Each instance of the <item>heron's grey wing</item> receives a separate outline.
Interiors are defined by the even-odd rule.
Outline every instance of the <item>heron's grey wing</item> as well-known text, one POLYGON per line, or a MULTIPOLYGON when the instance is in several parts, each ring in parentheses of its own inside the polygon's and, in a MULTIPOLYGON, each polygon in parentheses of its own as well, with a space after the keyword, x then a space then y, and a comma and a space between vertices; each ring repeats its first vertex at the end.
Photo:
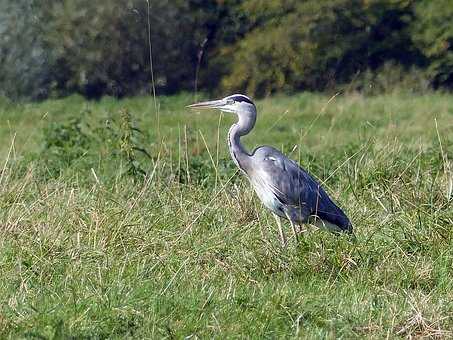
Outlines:
POLYGON ((331 199, 319 183, 307 172, 296 163, 285 156, 278 151, 270 147, 266 147, 266 151, 263 155, 259 155, 262 160, 260 169, 265 177, 269 188, 274 194, 280 202, 286 206, 298 207, 303 215, 318 217, 324 221, 338 226, 342 230, 348 230, 352 229, 350 221, 344 213, 331 199))

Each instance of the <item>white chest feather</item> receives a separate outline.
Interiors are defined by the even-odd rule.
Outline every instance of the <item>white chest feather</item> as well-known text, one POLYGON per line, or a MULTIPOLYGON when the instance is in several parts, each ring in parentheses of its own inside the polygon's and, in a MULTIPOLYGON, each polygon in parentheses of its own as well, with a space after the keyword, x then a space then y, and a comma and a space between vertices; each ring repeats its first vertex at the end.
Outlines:
POLYGON ((257 195, 262 202, 265 206, 266 207, 273 212, 281 216, 285 216, 281 209, 281 205, 280 201, 276 198, 273 192, 264 183, 257 180, 250 180, 251 183, 257 195))

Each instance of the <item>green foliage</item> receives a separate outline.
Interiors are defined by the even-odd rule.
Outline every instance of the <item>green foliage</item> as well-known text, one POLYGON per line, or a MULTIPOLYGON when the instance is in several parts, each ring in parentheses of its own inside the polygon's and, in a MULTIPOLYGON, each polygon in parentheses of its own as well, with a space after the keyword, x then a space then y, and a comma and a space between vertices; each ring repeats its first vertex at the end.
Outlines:
POLYGON ((64 174, 69 175, 83 174, 85 179, 91 176, 93 170, 101 176, 104 180, 109 181, 113 180, 115 176, 126 176, 135 181, 141 181, 146 175, 146 171, 143 166, 144 161, 148 161, 152 158, 146 150, 145 141, 148 142, 144 135, 134 124, 132 116, 128 110, 122 109, 118 114, 110 115, 106 118, 92 120, 90 111, 82 112, 79 118, 70 118, 65 121, 57 123, 52 123, 43 130, 43 146, 36 154, 32 154, 31 158, 37 163, 43 177, 47 179, 56 179, 64 174), (112 174, 113 170, 119 170, 119 173, 112 174))
POLYGON ((418 1, 415 7, 416 19, 413 24, 413 38, 415 42, 429 62, 428 70, 430 77, 436 86, 445 85, 451 88, 453 85, 453 27, 450 22, 453 15, 453 6, 449 0, 433 1, 418 1))
MULTIPOLYGON (((77 118, 72 118, 68 122, 60 123, 52 123, 44 129, 44 144, 42 153, 37 158, 43 161, 46 167, 46 170, 51 177, 58 177, 62 171, 74 166, 74 162, 82 159, 86 154, 90 144, 90 140, 86 133, 82 129, 81 119, 77 118)), ((79 165, 77 168, 82 169, 79 165)))
MULTIPOLYGON (((58 96, 77 92, 89 97, 99 97, 103 95, 123 96, 148 91, 151 84, 151 74, 149 57, 150 51, 148 41, 148 2, 140 0, 117 0, 101 3, 86 0, 68 1, 31 2, 25 1, 15 3, 6 1, 1 12, 7 25, 5 29, 7 39, 0 47, 0 59, 5 59, 4 69, 10 73, 0 78, 0 82, 12 81, 14 76, 31 71, 25 78, 34 80, 38 75, 43 74, 36 82, 13 83, 15 92, 7 91, 7 95, 14 97, 22 95, 37 98, 39 93, 43 96, 58 96)), ((149 19, 152 45, 155 49, 153 53, 153 69, 157 88, 161 92, 173 92, 187 87, 192 88, 194 68, 187 66, 193 64, 195 46, 199 43, 195 38, 197 15, 190 16, 186 15, 191 3, 179 1, 149 1, 149 19)))
MULTIPOLYGON (((357 0, 307 1, 283 0, 187 0, 164 1, 150 0, 113 0, 102 4, 87 0, 17 1, 5 0, 0 2, 0 94, 14 99, 21 98, 39 99, 79 93, 90 98, 98 98, 104 95, 119 97, 150 92, 153 80, 159 94, 172 93, 183 90, 208 91, 212 93, 244 91, 253 96, 265 96, 271 93, 310 90, 320 91, 344 88, 353 81, 352 87, 365 93, 378 92, 384 83, 389 84, 388 91, 396 86, 388 65, 428 81, 430 86, 450 88, 452 81, 452 30, 448 20, 452 15, 449 1, 381 0, 361 1, 357 0), (372 92, 355 84, 362 78, 366 81, 373 77, 378 84, 372 92), (153 66, 151 71, 149 39, 151 41, 153 66)), ((401 87, 410 81, 398 81, 401 87)))
POLYGON ((315 1, 295 2, 279 1, 263 4, 258 1, 251 0, 244 3, 244 10, 250 11, 250 15, 257 24, 255 28, 236 44, 225 49, 224 53, 233 60, 231 73, 223 79, 223 87, 228 90, 241 90, 257 95, 266 95, 273 92, 300 89, 323 89, 350 81, 354 75, 369 68, 374 69, 382 65, 385 61, 392 60, 411 65, 414 61, 414 55, 407 26, 410 21, 411 1, 380 1, 362 2, 343 0, 324 2, 315 1))
POLYGON ((42 38, 41 32, 44 18, 42 6, 37 1, 23 0, 12 1, 4 0, 0 2, 0 96, 6 96, 12 98, 17 98, 25 96, 34 99, 44 98, 48 96, 48 89, 51 78, 51 72, 52 61, 46 52, 45 46, 42 38))
POLYGON ((146 150, 144 146, 141 145, 140 141, 143 133, 133 124, 131 114, 127 110, 123 110, 120 117, 121 121, 119 128, 119 139, 120 145, 119 145, 122 157, 127 161, 127 174, 131 176, 135 179, 141 176, 145 176, 146 174, 145 170, 143 169, 138 157, 138 152, 148 157, 148 160, 152 158, 146 150))
MULTIPOLYGON (((150 72, 148 36, 148 6, 146 1, 121 1, 117 0, 102 4, 91 1, 80 0, 56 2, 49 8, 48 17, 51 24, 46 27, 46 41, 55 56, 57 71, 63 78, 57 79, 58 87, 69 92, 76 91, 95 96, 110 94, 118 96, 135 93, 150 86, 150 72)), ((190 54, 195 42, 192 38, 194 26, 193 21, 197 18, 181 15, 189 10, 187 1, 149 1, 149 14, 151 41, 155 49, 153 69, 158 89, 170 92, 180 88, 192 80, 193 69, 181 66, 191 58, 190 54)))

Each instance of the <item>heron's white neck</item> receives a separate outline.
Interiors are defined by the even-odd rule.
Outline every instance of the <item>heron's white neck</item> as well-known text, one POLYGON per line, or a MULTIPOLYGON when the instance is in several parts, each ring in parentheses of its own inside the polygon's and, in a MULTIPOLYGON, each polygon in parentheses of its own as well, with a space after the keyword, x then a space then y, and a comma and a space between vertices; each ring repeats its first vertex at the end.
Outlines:
POLYGON ((249 133, 253 128, 255 124, 256 120, 256 112, 238 112, 238 122, 232 125, 229 131, 228 136, 228 143, 231 156, 238 167, 241 170, 246 174, 250 167, 250 155, 247 151, 243 146, 239 138, 249 133))

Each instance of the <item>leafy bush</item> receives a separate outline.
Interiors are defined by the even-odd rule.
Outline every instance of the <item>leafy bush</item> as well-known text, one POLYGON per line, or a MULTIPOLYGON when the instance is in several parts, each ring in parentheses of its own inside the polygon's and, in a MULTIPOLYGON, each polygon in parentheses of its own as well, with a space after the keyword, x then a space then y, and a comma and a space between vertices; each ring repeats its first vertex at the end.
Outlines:
POLYGON ((80 119, 71 119, 67 122, 61 123, 52 123, 44 129, 44 147, 43 156, 46 161, 47 169, 52 176, 56 176, 59 175, 60 171, 69 167, 77 160, 84 156, 90 144, 90 139, 82 130, 80 119))
POLYGON ((84 112, 80 118, 73 118, 60 123, 53 123, 44 129, 43 138, 43 146, 41 151, 32 158, 41 163, 44 171, 43 175, 47 178, 56 178, 63 174, 68 172, 72 174, 81 173, 87 175, 92 168, 101 173, 104 178, 109 179, 118 176, 128 176, 135 181, 143 178, 146 173, 142 162, 151 158, 150 154, 146 151, 143 133, 134 125, 132 116, 126 109, 115 115, 111 115, 105 119, 98 119, 93 122, 90 121, 89 112, 84 112))

